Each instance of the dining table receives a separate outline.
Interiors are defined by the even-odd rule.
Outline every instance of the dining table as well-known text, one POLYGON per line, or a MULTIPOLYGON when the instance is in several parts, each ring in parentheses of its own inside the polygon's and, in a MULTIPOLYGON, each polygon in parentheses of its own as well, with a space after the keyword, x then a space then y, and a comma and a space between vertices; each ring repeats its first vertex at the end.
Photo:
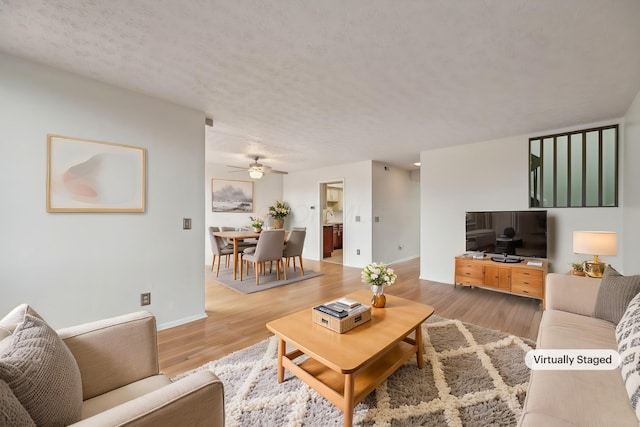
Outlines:
POLYGON ((237 278, 238 252, 239 242, 249 239, 255 238, 256 239, 260 237, 260 233, 253 231, 247 230, 245 231, 223 231, 213 232, 212 234, 227 240, 233 243, 233 279, 236 280, 237 278))

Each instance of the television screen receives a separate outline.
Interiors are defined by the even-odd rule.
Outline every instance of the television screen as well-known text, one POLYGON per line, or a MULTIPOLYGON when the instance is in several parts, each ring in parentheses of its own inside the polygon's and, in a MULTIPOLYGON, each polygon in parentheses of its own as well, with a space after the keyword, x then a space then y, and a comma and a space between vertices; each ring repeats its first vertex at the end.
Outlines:
POLYGON ((547 210, 530 210, 526 211, 502 211, 466 212, 466 251, 482 251, 488 253, 502 254, 525 257, 547 258, 547 210))

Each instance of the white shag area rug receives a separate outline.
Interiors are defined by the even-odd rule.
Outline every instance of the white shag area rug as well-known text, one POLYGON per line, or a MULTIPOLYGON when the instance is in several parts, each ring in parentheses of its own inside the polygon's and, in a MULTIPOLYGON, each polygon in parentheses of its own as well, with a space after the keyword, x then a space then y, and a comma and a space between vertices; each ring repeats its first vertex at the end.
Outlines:
MULTIPOLYGON (((355 407, 354 426, 515 426, 520 415, 529 379, 529 371, 524 362, 524 355, 535 346, 532 341, 504 333, 455 320, 433 316, 423 324, 424 369, 417 369, 415 357, 410 359, 355 407)), ((224 383, 225 395, 226 426, 343 426, 343 413, 285 369, 285 382, 277 383, 277 337, 272 337, 259 343, 209 363, 197 369, 211 369, 224 383)))

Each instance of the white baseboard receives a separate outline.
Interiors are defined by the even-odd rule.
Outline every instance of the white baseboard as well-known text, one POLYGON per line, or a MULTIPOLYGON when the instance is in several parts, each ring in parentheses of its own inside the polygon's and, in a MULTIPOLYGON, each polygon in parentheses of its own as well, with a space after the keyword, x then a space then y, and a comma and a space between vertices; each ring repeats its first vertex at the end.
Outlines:
POLYGON ((388 265, 392 265, 398 263, 409 261, 411 260, 420 258, 420 256, 419 255, 415 255, 413 256, 409 256, 409 257, 396 260, 395 260, 388 265))
POLYGON ((419 279, 436 283, 441 284, 452 286, 453 286, 453 283, 449 281, 439 281, 432 278, 428 278, 423 276, 419 276, 419 279))
POLYGON ((160 324, 156 327, 158 331, 171 328, 178 326, 198 320, 200 320, 208 317, 206 313, 201 314, 192 316, 180 319, 173 321, 160 324))

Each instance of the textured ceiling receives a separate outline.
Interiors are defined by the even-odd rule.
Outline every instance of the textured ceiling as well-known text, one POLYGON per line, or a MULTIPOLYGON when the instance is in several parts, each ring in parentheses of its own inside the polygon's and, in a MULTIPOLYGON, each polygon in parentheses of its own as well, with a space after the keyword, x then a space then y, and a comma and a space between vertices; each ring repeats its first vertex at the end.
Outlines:
POLYGON ((214 128, 207 128, 207 160, 217 163, 249 165, 248 154, 265 155, 264 163, 278 169, 291 171, 371 159, 408 168, 427 149, 583 124, 622 116, 640 89, 640 0, 438 0, 320 0, 186 0, 0 0, 0 50, 203 111, 214 119, 214 128))

